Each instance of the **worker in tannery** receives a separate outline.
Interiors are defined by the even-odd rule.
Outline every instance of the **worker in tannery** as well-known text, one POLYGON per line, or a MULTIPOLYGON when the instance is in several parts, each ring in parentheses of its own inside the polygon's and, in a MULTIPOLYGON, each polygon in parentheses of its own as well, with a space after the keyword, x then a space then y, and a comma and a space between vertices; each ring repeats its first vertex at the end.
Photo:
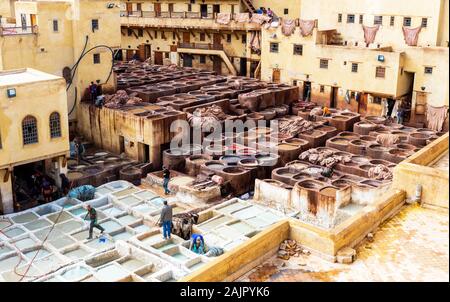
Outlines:
POLYGON ((161 214, 159 221, 159 225, 163 227, 163 234, 164 240, 170 239, 171 238, 172 220, 173 216, 173 212, 172 208, 168 203, 165 199, 163 203, 164 205, 162 209, 161 214))
POLYGON ((170 190, 169 190, 168 186, 170 179, 170 170, 165 167, 163 167, 163 186, 165 195, 170 194, 170 190))
POLYGON ((105 229, 97 223, 97 215, 96 211, 91 205, 87 205, 87 212, 85 217, 84 218, 85 221, 88 215, 89 215, 90 222, 89 233, 89 237, 87 238, 88 240, 92 239, 93 229, 96 228, 100 230, 102 235, 105 230, 105 229))

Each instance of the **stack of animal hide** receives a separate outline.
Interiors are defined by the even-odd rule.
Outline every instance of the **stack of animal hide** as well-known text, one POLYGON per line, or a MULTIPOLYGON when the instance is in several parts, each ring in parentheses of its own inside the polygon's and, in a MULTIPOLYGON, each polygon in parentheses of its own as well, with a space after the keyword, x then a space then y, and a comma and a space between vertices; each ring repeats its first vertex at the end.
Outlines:
POLYGON ((378 165, 369 169, 368 174, 369 178, 377 180, 391 180, 393 176, 392 172, 387 166, 383 165, 379 164, 381 165, 378 165))
POLYGON ((222 108, 216 105, 213 105, 206 108, 199 108, 194 111, 193 114, 188 114, 187 118, 189 123, 193 127, 201 127, 206 129, 214 127, 218 121, 225 120, 228 116, 223 112, 222 108))
POLYGON ((302 253, 302 249, 300 245, 299 246, 295 240, 284 240, 280 245, 277 257, 284 260, 289 260, 289 258, 293 256, 297 257, 302 253))
POLYGON ((219 13, 217 14, 216 23, 224 25, 228 25, 231 21, 231 14, 229 13, 219 13))
POLYGON ((122 90, 118 90, 115 94, 109 95, 105 95, 104 102, 105 100, 104 107, 109 108, 119 108, 125 105, 136 105, 143 102, 142 99, 137 97, 135 93, 128 95, 126 91, 122 90))
POLYGON ((198 219, 198 214, 186 213, 180 213, 182 214, 178 214, 174 215, 172 222, 173 224, 173 228, 172 233, 186 240, 189 240, 192 234, 192 225, 197 223, 198 219))
POLYGON ((299 20, 300 34, 304 37, 308 36, 312 34, 315 27, 315 20, 301 20, 301 19, 299 20))
POLYGON ((379 134, 378 136, 377 134, 376 142, 383 146, 383 147, 387 147, 400 143, 400 138, 398 135, 392 134, 379 134))
POLYGON ((305 160, 313 164, 314 164, 330 168, 332 168, 339 163, 347 163, 351 161, 351 157, 349 156, 336 155, 337 151, 327 150, 323 150, 319 151, 316 149, 310 149, 300 154, 299 159, 301 160, 305 160))
POLYGON ((280 121, 279 126, 279 132, 283 134, 287 134, 294 137, 298 135, 300 133, 311 130, 314 128, 312 123, 300 117, 299 117, 293 121, 291 120, 284 120, 280 121))
POLYGON ((282 19, 282 32, 285 36, 289 36, 293 34, 295 30, 296 23, 295 20, 282 19))
POLYGON ((250 17, 249 13, 237 13, 236 15, 235 13, 234 19, 236 22, 241 23, 245 23, 250 22, 250 17))

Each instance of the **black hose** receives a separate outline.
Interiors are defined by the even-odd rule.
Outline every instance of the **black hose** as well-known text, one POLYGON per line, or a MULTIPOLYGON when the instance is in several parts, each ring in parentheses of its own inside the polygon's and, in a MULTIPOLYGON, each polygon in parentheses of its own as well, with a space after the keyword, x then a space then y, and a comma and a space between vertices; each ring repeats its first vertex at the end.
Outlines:
POLYGON ((75 109, 77 102, 77 87, 75 87, 75 92, 74 90, 75 94, 75 98, 74 103, 72 108, 68 114, 69 117, 73 112, 75 109))
POLYGON ((78 59, 74 65, 70 70, 71 74, 71 76, 69 84, 66 89, 67 92, 71 86, 72 82, 73 82, 73 78, 75 74, 77 68, 84 54, 88 43, 89 37, 90 36, 86 35, 85 44, 79 58, 78 59))

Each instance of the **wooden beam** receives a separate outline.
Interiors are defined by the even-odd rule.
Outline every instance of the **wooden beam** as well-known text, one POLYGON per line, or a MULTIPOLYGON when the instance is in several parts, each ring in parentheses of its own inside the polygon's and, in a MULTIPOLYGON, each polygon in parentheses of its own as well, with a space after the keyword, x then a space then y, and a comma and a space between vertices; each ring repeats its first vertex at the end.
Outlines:
POLYGON ((175 31, 176 36, 179 41, 181 41, 181 38, 178 32, 179 31, 175 31))
POLYGON ((136 38, 137 40, 139 38, 137 34, 135 33, 134 29, 131 28, 133 34, 136 38))
POLYGON ((193 31, 189 30, 190 34, 195 38, 196 38, 195 33, 193 31))
POLYGON ((241 39, 240 38, 237 32, 235 31, 233 32, 237 40, 241 39))
POLYGON ((165 32, 163 31, 161 31, 161 35, 162 39, 167 40, 166 35, 165 37, 165 32))
POLYGON ((211 39, 211 35, 209 34, 207 30, 204 30, 205 35, 210 39, 211 39))
POLYGON ((145 30, 149 36, 152 41, 153 39, 153 37, 150 30, 146 29, 145 30))
POLYGON ((121 34, 124 36, 126 36, 126 32, 124 32, 121 28, 121 34))
POLYGON ((158 37, 158 31, 156 30, 154 30, 155 35, 155 39, 159 38, 158 37))

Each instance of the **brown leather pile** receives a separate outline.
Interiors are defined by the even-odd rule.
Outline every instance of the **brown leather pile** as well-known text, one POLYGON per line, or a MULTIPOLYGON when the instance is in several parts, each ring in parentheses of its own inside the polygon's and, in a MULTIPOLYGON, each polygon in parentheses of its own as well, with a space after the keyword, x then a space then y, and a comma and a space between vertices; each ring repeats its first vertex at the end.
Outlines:
POLYGON ((194 111, 193 114, 188 114, 187 119, 191 126, 202 127, 206 127, 214 125, 218 121, 224 120, 229 116, 223 112, 222 108, 216 105, 214 105, 204 108, 199 108, 194 111))
POLYGON ((300 133, 314 129, 314 127, 312 123, 300 117, 296 118, 298 119, 292 120, 281 120, 279 123, 279 132, 283 134, 287 134, 294 137, 300 133))
POLYGON ((277 257, 284 260, 288 260, 293 256, 297 257, 302 253, 302 249, 300 245, 299 246, 295 240, 284 240, 280 245, 277 255, 277 257))
POLYGON ((369 169, 368 174, 369 178, 377 180, 391 180, 393 177, 392 171, 387 166, 383 165, 379 164, 381 165, 378 165, 369 169))
POLYGON ((346 163, 351 161, 351 157, 349 156, 336 155, 336 151, 328 150, 323 150, 319 151, 316 149, 310 149, 300 154, 299 159, 310 162, 310 163, 330 168, 332 168, 339 163, 346 163))
POLYGON ((118 90, 115 94, 109 95, 105 95, 104 103, 104 107, 109 108, 119 108, 125 105, 135 105, 139 104, 143 102, 142 99, 137 97, 136 94, 132 94, 128 95, 126 91, 122 90, 118 90))
POLYGON ((400 141, 401 141, 399 136, 394 134, 379 134, 378 136, 377 134, 376 142, 385 147, 387 147, 400 143, 400 141))

